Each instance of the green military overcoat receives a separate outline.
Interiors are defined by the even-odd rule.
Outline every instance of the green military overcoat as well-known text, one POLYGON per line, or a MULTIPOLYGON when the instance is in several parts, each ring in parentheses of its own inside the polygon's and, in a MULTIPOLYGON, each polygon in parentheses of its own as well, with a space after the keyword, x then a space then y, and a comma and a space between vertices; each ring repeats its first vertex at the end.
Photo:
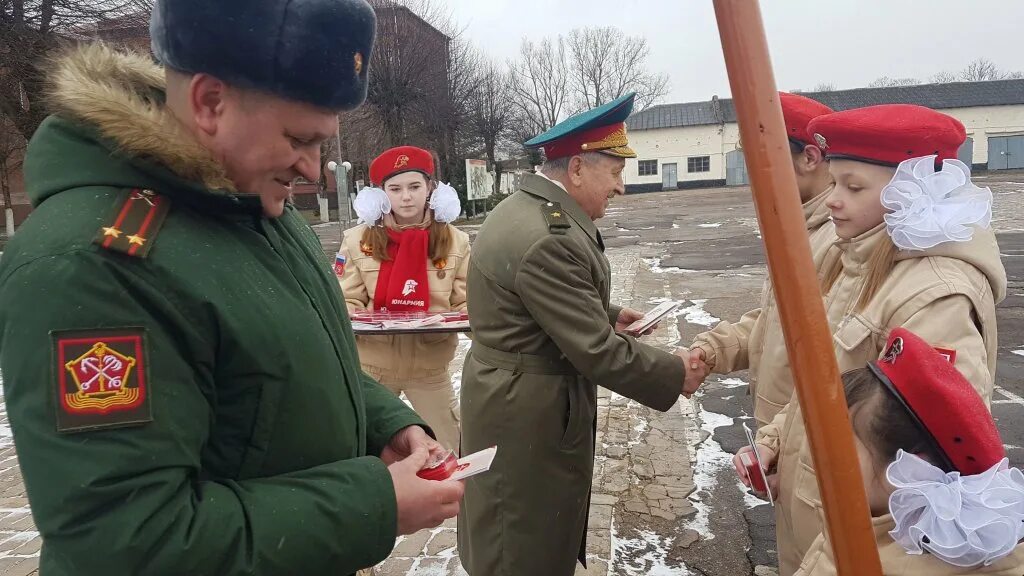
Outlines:
POLYGON ((477 237, 469 273, 468 301, 474 340, 464 368, 461 396, 463 423, 462 453, 468 454, 497 444, 498 454, 489 472, 469 479, 459 521, 459 554, 470 576, 571 576, 577 559, 585 563, 585 539, 594 457, 598 385, 663 411, 669 409, 680 396, 686 368, 681 358, 613 331, 620 309, 609 304, 611 272, 597 227, 562 187, 539 175, 527 175, 520 189, 492 212, 477 237))
POLYGON ((389 470, 378 456, 396 431, 423 420, 361 371, 344 301, 314 232, 291 205, 280 218, 264 217, 259 199, 217 188, 219 166, 181 130, 160 104, 162 73, 145 58, 120 56, 101 48, 87 48, 59 64, 52 104, 57 114, 44 122, 30 143, 25 168, 28 192, 35 209, 0 259, 0 356, 7 409, 34 520, 43 539, 39 571, 44 575, 343 576, 387 558, 397 532, 397 506, 389 470))

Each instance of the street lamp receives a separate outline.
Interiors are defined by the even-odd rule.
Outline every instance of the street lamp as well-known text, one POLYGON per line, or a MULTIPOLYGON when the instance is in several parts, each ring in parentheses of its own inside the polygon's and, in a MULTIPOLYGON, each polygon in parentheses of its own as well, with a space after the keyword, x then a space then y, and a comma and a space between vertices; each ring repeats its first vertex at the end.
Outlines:
POLYGON ((343 201, 346 208, 346 223, 351 221, 351 206, 348 200, 348 174, 351 169, 351 163, 347 161, 343 161, 340 165, 336 162, 332 160, 327 165, 328 170, 334 173, 335 177, 338 201, 338 212, 340 233, 343 240, 344 232, 344 226, 341 222, 341 210, 343 201))

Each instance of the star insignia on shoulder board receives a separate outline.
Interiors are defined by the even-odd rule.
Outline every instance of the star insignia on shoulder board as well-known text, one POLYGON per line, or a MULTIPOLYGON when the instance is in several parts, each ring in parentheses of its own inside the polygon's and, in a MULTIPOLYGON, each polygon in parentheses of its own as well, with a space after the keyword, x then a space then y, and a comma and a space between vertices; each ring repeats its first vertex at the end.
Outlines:
POLYGON ((128 236, 129 243, 141 246, 145 243, 146 239, 140 236, 136 235, 128 236))
POLYGON ((556 211, 551 213, 551 216, 555 218, 559 218, 563 215, 561 213, 556 211))
POLYGON ((122 231, 115 227, 104 227, 103 232, 104 236, 111 237, 116 238, 114 239, 121 237, 122 231))

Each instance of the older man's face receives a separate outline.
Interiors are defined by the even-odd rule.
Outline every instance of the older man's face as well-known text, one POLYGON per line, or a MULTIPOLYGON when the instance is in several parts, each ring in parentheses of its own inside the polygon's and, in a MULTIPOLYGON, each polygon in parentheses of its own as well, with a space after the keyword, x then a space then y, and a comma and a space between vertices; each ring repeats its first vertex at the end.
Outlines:
POLYGON ((315 182, 320 178, 320 149, 323 142, 335 134, 338 124, 337 113, 268 95, 232 89, 232 95, 224 99, 216 132, 211 139, 211 147, 239 192, 259 195, 265 214, 270 217, 280 216, 291 191, 291 183, 299 177, 315 182))
POLYGON ((609 203, 614 196, 624 194, 623 172, 625 165, 625 159, 602 154, 593 154, 588 160, 581 162, 578 173, 581 198, 577 199, 584 211, 594 220, 604 217, 609 203))

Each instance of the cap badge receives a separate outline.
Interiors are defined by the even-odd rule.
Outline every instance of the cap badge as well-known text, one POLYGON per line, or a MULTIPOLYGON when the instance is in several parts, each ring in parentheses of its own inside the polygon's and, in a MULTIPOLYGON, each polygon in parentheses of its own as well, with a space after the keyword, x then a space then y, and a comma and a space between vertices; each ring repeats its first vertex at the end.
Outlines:
POLYGON ((819 148, 823 149, 821 150, 827 149, 828 145, 825 137, 819 133, 815 133, 814 138, 819 148))
POLYGON ((354 69, 357 76, 361 75, 363 68, 364 59, 362 54, 360 52, 356 52, 354 56, 354 69))
POLYGON ((396 160, 394 167, 394 169, 398 169, 406 167, 410 163, 410 158, 406 155, 400 155, 396 160))
POLYGON ((882 360, 891 364, 902 354, 904 346, 903 338, 897 336, 893 341, 882 360))

